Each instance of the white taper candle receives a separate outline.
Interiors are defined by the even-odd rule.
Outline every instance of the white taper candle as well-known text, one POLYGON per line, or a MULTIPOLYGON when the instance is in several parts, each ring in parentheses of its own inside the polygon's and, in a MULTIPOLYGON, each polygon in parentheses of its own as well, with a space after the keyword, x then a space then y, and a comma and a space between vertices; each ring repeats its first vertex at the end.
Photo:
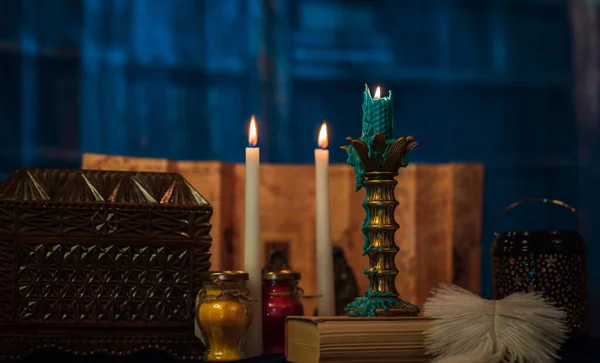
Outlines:
POLYGON ((317 308, 319 316, 331 316, 335 315, 335 302, 333 258, 333 248, 331 240, 330 227, 330 208, 329 185, 329 152, 327 149, 328 143, 327 126, 324 122, 319 133, 318 143, 320 148, 315 150, 316 198, 316 251, 318 295, 319 295, 317 308))
POLYGON ((245 340, 244 351, 247 357, 254 357, 262 355, 262 310, 261 259, 260 224, 259 191, 259 175, 260 157, 259 153, 260 149, 257 146, 258 136, 255 118, 252 117, 249 130, 249 147, 246 148, 245 179, 245 200, 244 255, 244 269, 249 275, 248 287, 255 302, 253 303, 254 309, 253 319, 245 340))

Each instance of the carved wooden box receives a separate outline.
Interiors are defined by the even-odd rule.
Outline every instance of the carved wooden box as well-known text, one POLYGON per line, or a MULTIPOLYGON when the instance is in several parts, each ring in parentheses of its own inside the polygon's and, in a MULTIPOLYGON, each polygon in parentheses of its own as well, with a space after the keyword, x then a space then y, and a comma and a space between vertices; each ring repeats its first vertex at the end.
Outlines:
POLYGON ((14 172, 0 186, 0 358, 19 358, 38 348, 49 347, 80 355, 98 353, 125 354, 149 348, 162 350, 179 359, 199 358, 204 348, 194 335, 193 302, 200 286, 199 273, 209 270, 210 222, 213 207, 179 174, 72 170, 25 169, 14 172))

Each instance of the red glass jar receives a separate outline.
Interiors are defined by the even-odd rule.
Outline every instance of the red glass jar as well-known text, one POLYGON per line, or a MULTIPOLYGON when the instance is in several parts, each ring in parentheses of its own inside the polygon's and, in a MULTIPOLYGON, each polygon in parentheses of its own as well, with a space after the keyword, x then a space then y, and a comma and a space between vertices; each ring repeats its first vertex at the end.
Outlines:
POLYGON ((283 353, 285 349, 285 321, 287 316, 302 316, 304 313, 304 309, 300 299, 300 290, 298 283, 301 277, 300 273, 288 270, 263 273, 262 278, 263 308, 262 306, 263 318, 263 354, 274 354, 283 353))

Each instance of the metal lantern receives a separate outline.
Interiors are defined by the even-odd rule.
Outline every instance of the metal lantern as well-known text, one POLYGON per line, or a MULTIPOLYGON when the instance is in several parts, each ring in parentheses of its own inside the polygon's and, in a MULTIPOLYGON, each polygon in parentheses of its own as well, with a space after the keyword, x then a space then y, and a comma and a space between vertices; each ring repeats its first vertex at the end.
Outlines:
MULTIPOLYGON (((515 292, 542 292, 543 296, 565 310, 567 317, 567 324, 571 333, 588 333, 588 327, 587 254, 587 250, 579 230, 543 230, 539 231, 495 232, 496 237, 491 250, 492 259, 493 289, 494 299, 501 299, 515 292)), ((508 205, 500 214, 497 221, 509 210, 526 203, 549 203, 561 206, 577 213, 574 208, 561 201, 549 199, 528 199, 508 205)))

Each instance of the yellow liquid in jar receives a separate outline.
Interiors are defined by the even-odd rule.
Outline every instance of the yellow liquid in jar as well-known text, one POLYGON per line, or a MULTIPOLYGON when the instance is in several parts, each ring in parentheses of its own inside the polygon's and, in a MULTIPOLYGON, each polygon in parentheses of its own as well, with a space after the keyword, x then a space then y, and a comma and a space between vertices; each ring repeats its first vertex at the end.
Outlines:
MULTIPOLYGON (((241 342, 249 326, 249 316, 245 305, 241 302, 237 300, 223 300, 211 300, 200 304, 198 311, 199 322, 205 335, 208 346, 208 354, 205 355, 205 360, 212 361, 233 361, 240 360, 245 358, 241 350, 241 342)), ((208 298, 214 297, 222 291, 217 289, 206 287, 208 298)))

